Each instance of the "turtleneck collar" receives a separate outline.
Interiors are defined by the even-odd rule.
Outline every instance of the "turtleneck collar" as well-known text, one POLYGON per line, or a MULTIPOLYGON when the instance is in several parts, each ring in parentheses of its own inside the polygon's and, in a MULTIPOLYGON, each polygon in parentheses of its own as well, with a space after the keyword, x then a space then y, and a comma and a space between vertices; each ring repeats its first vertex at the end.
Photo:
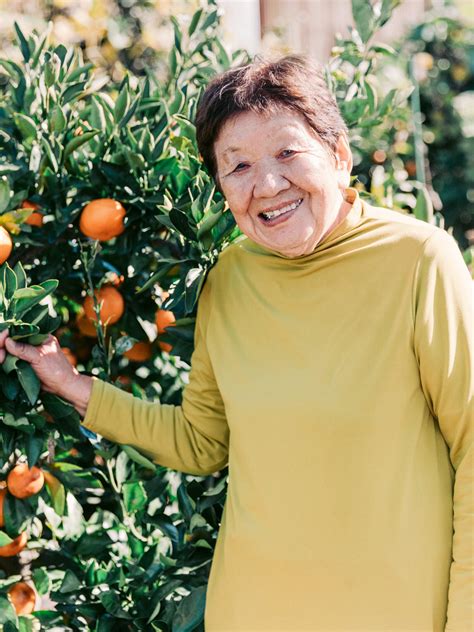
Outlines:
POLYGON ((293 257, 288 256, 263 246, 255 242, 247 237, 242 240, 241 245, 247 250, 258 253, 273 256, 290 261, 296 261, 305 260, 325 250, 341 240, 347 233, 360 224, 362 213, 362 202, 359 196, 358 191, 354 188, 347 188, 345 191, 345 201, 351 203, 351 207, 349 211, 342 221, 319 242, 311 253, 293 257))

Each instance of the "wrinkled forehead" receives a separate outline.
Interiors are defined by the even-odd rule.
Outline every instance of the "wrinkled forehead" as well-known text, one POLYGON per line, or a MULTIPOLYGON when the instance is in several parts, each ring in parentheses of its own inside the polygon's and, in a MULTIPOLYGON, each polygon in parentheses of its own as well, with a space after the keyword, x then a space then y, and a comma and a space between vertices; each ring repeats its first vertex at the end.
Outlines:
POLYGON ((320 143, 320 139, 301 113, 287 108, 279 108, 274 110, 262 112, 247 111, 238 113, 227 119, 221 128, 214 144, 214 149, 217 161, 226 162, 239 154, 250 153, 265 146, 275 146, 292 142, 308 144, 320 143))

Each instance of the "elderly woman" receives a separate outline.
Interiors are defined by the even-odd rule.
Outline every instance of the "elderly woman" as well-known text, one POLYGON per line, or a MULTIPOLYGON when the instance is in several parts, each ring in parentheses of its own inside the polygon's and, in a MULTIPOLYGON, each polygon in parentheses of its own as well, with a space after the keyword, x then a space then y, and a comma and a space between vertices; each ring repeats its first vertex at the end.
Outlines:
POLYGON ((141 401, 107 383, 75 372, 63 357, 54 338, 36 349, 6 339, 6 350, 30 362, 46 388, 69 400, 84 416, 84 426, 116 442, 132 444, 162 465, 201 476, 229 465, 229 489, 209 581, 205 620, 206 632, 241 631, 463 631, 471 630, 472 475, 471 281, 456 245, 446 232, 416 219, 364 203, 349 186, 352 161, 345 124, 320 74, 299 57, 235 68, 212 80, 202 99, 197 117, 197 136, 202 155, 245 237, 225 249, 207 279, 199 302, 192 369, 181 407, 141 401))

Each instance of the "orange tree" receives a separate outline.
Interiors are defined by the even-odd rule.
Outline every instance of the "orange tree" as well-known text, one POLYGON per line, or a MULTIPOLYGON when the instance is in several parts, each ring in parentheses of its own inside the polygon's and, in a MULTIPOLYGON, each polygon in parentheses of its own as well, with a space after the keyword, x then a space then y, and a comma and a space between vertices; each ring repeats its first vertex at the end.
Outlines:
MULTIPOLYGON (((0 60, 5 86, 0 98, 0 225, 6 232, 6 262, 0 272, 0 327, 35 344, 53 330, 70 359, 80 369, 105 379, 141 398, 179 405, 193 347, 193 329, 196 304, 206 274, 224 247, 238 235, 232 216, 199 159, 192 122, 201 89, 213 74, 245 58, 244 53, 229 55, 218 38, 218 13, 213 1, 196 12, 185 30, 174 19, 174 45, 168 58, 169 74, 165 80, 128 78, 97 92, 92 68, 82 60, 80 51, 50 44, 38 34, 15 33, 24 61, 0 60)), ((0 621, 5 631, 34 629, 36 619, 45 629, 110 631, 117 630, 202 631, 206 584, 226 492, 226 470, 209 477, 188 476, 155 465, 131 447, 114 445, 80 427, 78 413, 62 399, 40 392, 38 381, 28 366, 8 357, 0 372, 0 480, 0 546, 10 546, 0 581, 0 621), (54 608, 33 599, 25 584, 53 602, 54 608), (9 480, 32 494, 18 498, 9 480), (17 604, 26 600, 28 613, 17 604)), ((379 13, 365 0, 352 1, 356 26, 327 68, 327 76, 342 107, 354 141, 378 126, 396 105, 393 94, 378 103, 371 77, 377 62, 388 50, 371 43, 372 34, 388 19, 397 0, 383 0, 379 13)))

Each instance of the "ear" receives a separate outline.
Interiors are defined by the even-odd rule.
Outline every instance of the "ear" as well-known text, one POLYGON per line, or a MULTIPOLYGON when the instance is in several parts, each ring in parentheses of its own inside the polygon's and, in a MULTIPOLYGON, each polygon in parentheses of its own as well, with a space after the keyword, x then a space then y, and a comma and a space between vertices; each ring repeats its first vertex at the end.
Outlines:
POLYGON ((335 161, 336 173, 340 188, 345 190, 350 184, 350 175, 352 170, 353 164, 352 152, 351 151, 347 135, 345 133, 341 133, 337 143, 335 155, 335 161))

